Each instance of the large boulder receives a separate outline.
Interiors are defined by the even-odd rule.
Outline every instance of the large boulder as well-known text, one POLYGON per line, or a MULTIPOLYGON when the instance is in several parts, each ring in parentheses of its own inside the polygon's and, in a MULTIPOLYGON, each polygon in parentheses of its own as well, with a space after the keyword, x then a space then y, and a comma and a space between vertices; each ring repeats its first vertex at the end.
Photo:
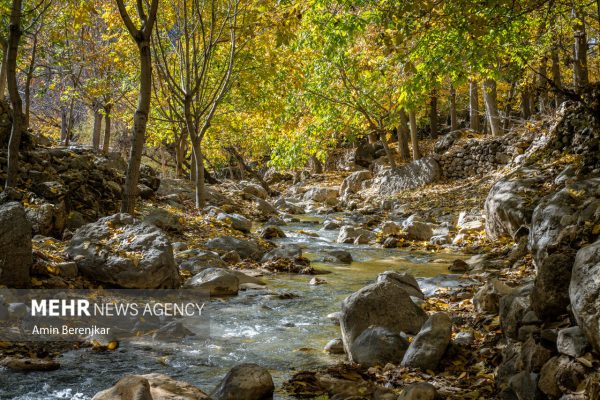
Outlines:
POLYGON ((566 312, 569 301, 568 288, 571 276, 575 251, 588 240, 595 236, 593 232, 594 227, 600 223, 600 177, 574 183, 555 193, 543 198, 534 210, 529 238, 529 244, 537 271, 535 286, 532 296, 532 307, 542 319, 551 319, 566 312))
POLYGON ((304 201, 313 201, 319 203, 325 203, 330 205, 334 205, 336 203, 338 195, 338 190, 333 188, 323 187, 314 187, 305 192, 303 198, 304 201))
POLYGON ((40 205, 32 205, 26 209, 26 213, 27 219, 31 222, 33 235, 39 235, 60 237, 64 231, 67 220, 67 215, 64 201, 61 200, 55 204, 48 203, 44 203, 40 205))
POLYGON ((210 397, 198 388, 187 383, 175 380, 165 375, 154 373, 143 375, 132 375, 126 376, 120 380, 112 387, 96 394, 92 400, 208 400, 210 397))
POLYGON ((433 315, 426 321, 418 335, 414 338, 405 354, 401 365, 406 367, 417 368, 424 370, 432 370, 436 369, 446 350, 451 338, 452 330, 452 323, 450 318, 447 313, 440 312, 433 315))
POLYGON ((176 261, 180 270, 188 271, 192 274, 196 274, 207 268, 223 268, 227 266, 227 263, 222 260, 217 253, 210 251, 205 251, 197 249, 193 249, 180 252, 176 254, 176 261))
POLYGON ((385 366, 387 363, 398 364, 401 360, 410 344, 403 336, 396 332, 392 332, 383 327, 377 326, 371 326, 362 332, 354 341, 350 347, 350 353, 353 361, 367 367, 378 365, 385 366))
POLYGON ((172 247, 166 235, 156 226, 142 222, 127 214, 116 214, 83 226, 76 231, 66 249, 66 253, 77 262, 80 273, 96 281, 126 288, 152 289, 159 288, 174 288, 180 285, 179 273, 173 255, 172 247))
POLYGON ((256 242, 236 238, 229 236, 221 236, 210 240, 205 244, 208 249, 219 251, 223 253, 235 251, 244 259, 260 260, 265 252, 256 242))
POLYGON ((549 179, 538 170, 523 167, 504 177, 494 184, 487 197, 484 205, 486 217, 486 222, 485 226, 486 234, 491 240, 496 240, 501 237, 508 236, 514 239, 529 233, 535 201, 539 195, 541 185, 549 179))
POLYGON ((395 284, 399 286, 407 292, 411 296, 419 298, 424 299, 424 295, 420 288, 416 279, 410 273, 404 272, 388 271, 379 274, 376 282, 382 282, 387 281, 395 284))
POLYGON ((206 290, 210 293, 210 296, 226 296, 237 295, 240 283, 236 274, 222 268, 207 268, 191 278, 185 283, 185 287, 189 287, 206 290))
POLYGON ((382 172, 374 177, 370 190, 374 193, 381 195, 393 195, 408 189, 420 187, 433 182, 440 178, 441 174, 440 166, 436 160, 430 157, 427 157, 410 163, 394 170, 390 169, 383 170, 382 172))
POLYGON ((257 197, 264 200, 268 197, 268 194, 266 190, 260 185, 256 183, 245 181, 241 181, 240 184, 244 193, 257 197))
POLYGON ((241 364, 231 369, 211 394, 211 398, 215 400, 259 400, 272 398, 274 390, 274 384, 271 376, 268 370, 256 364, 248 363, 241 364))
POLYGON ((144 218, 144 222, 152 224, 165 231, 181 232, 183 229, 179 216, 164 209, 159 208, 151 209, 147 216, 144 218))
POLYGON ((27 220, 25 211, 19 203, 11 202, 6 204, 0 205, 0 285, 4 285, 8 287, 24 287, 29 285, 30 281, 30 269, 33 263, 32 254, 32 230, 31 223, 27 220))
POLYGON ((600 350, 600 240, 598 240, 590 245, 582 248, 577 253, 571 276, 571 281, 569 287, 569 294, 572 311, 578 324, 581 328, 590 343, 598 353, 600 350))
POLYGON ((296 245, 291 244, 289 245, 284 245, 280 247, 275 248, 270 251, 263 256, 261 261, 265 262, 267 261, 279 259, 294 259, 302 256, 302 248, 296 245))
POLYGON ((346 196, 349 194, 356 193, 363 189, 364 182, 372 179, 372 173, 368 170, 363 170, 354 172, 344 179, 340 187, 339 192, 339 196, 346 196))
POLYGON ((343 301, 340 319, 340 324, 345 350, 350 356, 350 360, 353 361, 350 348, 352 344, 360 334, 370 326, 380 326, 394 332, 403 332, 416 335, 427 318, 427 314, 412 301, 409 294, 398 285, 385 281, 368 285, 348 297, 343 301))
POLYGON ((413 215, 403 222, 403 226, 406 236, 410 240, 417 240, 426 241, 430 240, 433 235, 433 229, 431 224, 424 222, 420 221, 416 216, 413 215))

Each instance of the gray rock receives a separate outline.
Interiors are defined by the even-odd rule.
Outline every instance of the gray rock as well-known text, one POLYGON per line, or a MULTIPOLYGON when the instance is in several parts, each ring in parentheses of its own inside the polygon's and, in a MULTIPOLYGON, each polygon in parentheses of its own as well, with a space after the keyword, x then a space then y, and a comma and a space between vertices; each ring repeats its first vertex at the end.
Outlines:
POLYGON ((266 239, 281 238, 285 238, 286 236, 282 229, 276 226, 272 225, 268 225, 260 228, 257 233, 258 233, 261 238, 266 239))
POLYGON ((412 301, 409 294, 398 285, 388 282, 378 282, 364 287, 343 300, 340 321, 340 325, 346 353, 350 354, 350 346, 361 333, 370 326, 381 326, 393 332, 404 332, 410 334, 417 334, 427 318, 427 314, 412 301))
POLYGON ((504 333, 508 337, 515 339, 517 338, 522 319, 528 310, 531 304, 530 297, 532 286, 530 285, 526 285, 505 296, 501 297, 500 302, 499 309, 500 323, 504 333))
POLYGON ((96 394, 92 400, 209 400, 209 396, 198 388, 193 386, 188 383, 175 380, 168 376, 156 373, 142 375, 132 375, 126 376, 120 380, 112 387, 96 394))
POLYGON ((574 260, 573 253, 582 243, 582 226, 594 226, 600 222, 600 195, 599 191, 600 183, 600 177, 574 183, 555 193, 543 198, 535 209, 533 214, 531 231, 529 237, 529 244, 537 271, 534 293, 532 295, 532 307, 543 320, 551 319, 566 312, 566 308, 569 303, 568 285, 571 279, 571 272, 574 260))
POLYGON ((277 214, 277 210, 276 209, 272 204, 265 200, 260 198, 256 198, 255 201, 255 205, 257 210, 264 216, 272 216, 277 214))
POLYGON ((270 251, 263 256, 261 261, 263 262, 279 258, 284 258, 293 259, 302 256, 302 250, 299 246, 295 245, 283 245, 285 246, 278 247, 270 251))
POLYGON ((574 327, 565 328, 558 331, 557 344, 557 348, 558 352, 575 358, 582 356, 589 345, 589 344, 583 332, 579 326, 572 326, 574 327))
POLYGON ((179 286, 180 280, 171 245, 168 239, 162 231, 153 225, 141 222, 127 214, 115 214, 79 228, 74 234, 66 249, 66 253, 73 259, 77 259, 78 270, 81 274, 99 282, 110 284, 125 288, 151 289, 156 288, 174 288, 179 286))
POLYGON ((326 230, 332 230, 339 229, 341 225, 340 222, 332 220, 326 220, 323 224, 323 229, 326 230))
POLYGON ((530 373, 526 371, 522 371, 512 376, 509 380, 509 386, 512 390, 516 396, 518 400, 530 400, 536 398, 537 386, 537 382, 538 376, 534 373, 530 373))
POLYGON ((161 229, 165 231, 181 232, 184 229, 178 216, 164 209, 154 208, 148 214, 144 219, 144 222, 154 225, 161 229))
POLYGON ((516 239, 518 235, 527 235, 530 229, 533 209, 539 197, 540 186, 549 178, 538 170, 525 167, 521 167, 512 173, 504 177, 494 184, 486 199, 484 207, 486 215, 486 235, 492 240, 496 240, 501 237, 506 236, 516 239))
POLYGON ((494 314, 498 314, 499 310, 500 298, 513 292, 514 292, 514 289, 508 286, 503 282, 497 279, 491 279, 474 295, 473 302, 479 312, 494 314))
POLYGON ((333 250, 331 251, 327 251, 325 255, 323 256, 322 261, 325 262, 337 263, 348 264, 352 264, 353 258, 350 252, 343 250, 333 250))
POLYGON ((28 286, 30 283, 30 269, 33 263, 32 254, 32 230, 31 223, 27 220, 25 211, 19 203, 13 202, 0 205, 0 284, 11 288, 28 286))
POLYGON ((463 331, 458 333, 457 333, 453 341, 454 344, 461 346, 469 346, 473 344, 475 340, 475 338, 473 332, 467 331, 463 331))
POLYGON ((303 214, 304 212, 304 208, 294 203, 283 198, 279 198, 274 204, 275 207, 281 211, 285 213, 294 214, 303 214))
POLYGON ((384 237, 393 235, 397 235, 401 231, 401 227, 399 225, 392 221, 385 221, 381 226, 381 233, 384 237))
POLYGON ((438 396, 436 388, 432 384, 424 382, 420 382, 418 383, 414 383, 403 389, 397 400, 436 400, 438 396))
POLYGON ((255 364, 246 363, 248 364, 241 364, 231 369, 221 382, 210 395, 215 400, 261 400, 271 398, 274 391, 274 384, 271 376, 267 369, 255 364))
POLYGON ((569 290, 572 311, 578 324, 590 343, 597 352, 600 352, 600 308, 599 304, 600 294, 600 239, 595 242, 579 250, 575 259, 569 290))
POLYGON ((383 196, 392 195, 399 193, 405 190, 422 186, 435 181, 441 177, 441 170, 437 161, 431 157, 426 157, 403 166, 394 170, 388 169, 383 171, 374 177, 370 191, 383 196))
POLYGON ((333 339, 326 344, 324 348, 325 351, 331 354, 345 354, 343 342, 341 338, 335 338, 337 339, 333 339))
POLYGON ((379 274, 377 278, 377 282, 382 282, 387 281, 395 284, 399 286, 404 290, 411 296, 419 298, 424 300, 425 297, 420 288, 416 279, 410 273, 404 272, 388 271, 379 274))
POLYGON ((338 190, 333 188, 321 187, 313 187, 304 193, 303 200, 306 201, 313 201, 319 203, 323 203, 331 205, 335 205, 337 201, 338 194, 338 190))
POLYGON ((185 287, 190 287, 207 290, 210 294, 210 296, 224 296, 237 295, 239 288, 239 278, 233 273, 225 269, 213 268, 208 268, 199 273, 191 278, 185 283, 185 287))
POLYGON ((398 333, 395 333, 381 326, 371 326, 363 331, 353 342, 350 347, 350 356, 353 362, 360 364, 367 367, 378 365, 384 366, 388 363, 397 364, 401 361, 409 345, 408 341, 398 333))
POLYGON ((421 330, 413 340, 405 354, 401 364, 403 366, 425 370, 435 370, 443 356, 447 347, 450 342, 452 331, 452 323, 449 316, 446 313, 441 312, 431 315, 423 326, 421 330))
POLYGON ((78 273, 78 269, 77 264, 76 262, 63 262, 57 264, 56 267, 57 270, 59 275, 66 278, 73 278, 77 277, 78 273))
POLYGON ((217 253, 211 251, 207 251, 196 249, 190 249, 177 253, 175 258, 180 270, 184 270, 196 274, 207 268, 223 268, 228 265, 221 259, 217 253))
POLYGON ((354 172, 344 179, 341 186, 340 185, 339 194, 341 196, 347 196, 348 194, 357 193, 363 189, 364 183, 372 178, 371 172, 367 170, 363 170, 354 172))
POLYGON ((337 240, 338 243, 344 243, 349 244, 353 243, 362 236, 364 241, 368 242, 370 240, 374 239, 375 235, 370 231, 365 229, 359 228, 355 228, 351 226, 343 226, 340 231, 337 240))
POLYGON ((247 233, 251 230, 252 226, 252 222, 250 220, 239 214, 233 214, 221 213, 217 215, 217 221, 223 222, 230 225, 234 229, 247 233))
POLYGON ((268 193, 267 192, 261 185, 251 182, 245 181, 241 181, 240 184, 242 186, 242 190, 243 192, 259 198, 264 200, 268 197, 268 193))
POLYGON ((218 250, 222 252, 235 251, 244 259, 252 259, 258 261, 266 253, 259 245, 252 241, 244 240, 229 236, 221 236, 207 241, 206 243, 206 247, 212 250, 218 250))
POLYGON ((433 230, 430 224, 413 219, 411 221, 405 224, 404 228, 406 235, 409 240, 413 240, 428 241, 432 238, 433 234, 433 230))
POLYGON ((177 321, 173 321, 161 327, 152 335, 153 340, 168 341, 177 341, 187 337, 195 335, 180 322, 177 321))
POLYGON ((52 235, 58 237, 60 237, 65 228, 67 220, 65 205, 64 201, 61 201, 56 204, 45 203, 38 206, 34 206, 26 209, 26 214, 27 218, 31 223, 33 235, 41 234, 40 235, 48 236, 52 235))

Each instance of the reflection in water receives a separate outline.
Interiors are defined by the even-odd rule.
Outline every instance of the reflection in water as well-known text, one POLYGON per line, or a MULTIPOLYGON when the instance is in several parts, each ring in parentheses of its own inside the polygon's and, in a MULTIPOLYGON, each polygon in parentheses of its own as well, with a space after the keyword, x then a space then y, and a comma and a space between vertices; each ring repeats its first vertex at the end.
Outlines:
MULTIPOLYGON (((374 280, 379 273, 388 270, 409 271, 419 278, 421 286, 430 294, 439 284, 451 286, 461 284, 452 277, 429 279, 447 272, 448 263, 431 263, 435 259, 445 259, 450 262, 459 256, 450 254, 417 253, 399 250, 377 249, 366 246, 343 245, 335 243, 338 231, 322 231, 319 224, 301 222, 283 227, 289 237, 279 240, 279 244, 297 244, 303 247, 305 255, 312 260, 319 260, 319 254, 326 250, 341 249, 350 251, 355 261, 350 265, 325 264, 314 262, 315 267, 332 273, 322 276, 328 283, 324 285, 309 286, 310 276, 282 275, 264 278, 268 285, 265 289, 242 292, 237 297, 212 301, 208 307, 211 321, 211 337, 207 340, 187 339, 177 344, 144 342, 126 343, 117 352, 93 353, 88 349, 66 353, 59 359, 63 367, 57 371, 24 375, 5 372, 0 373, 0 398, 5 399, 35 400, 48 399, 90 399, 96 392, 109 387, 124 375, 158 372, 192 383, 209 393, 230 368, 242 362, 253 362, 269 368, 278 386, 294 370, 313 368, 342 360, 341 356, 332 356, 321 352, 324 345, 331 339, 340 336, 338 327, 327 318, 328 314, 339 310, 341 301, 348 295, 374 280), (294 293, 296 297, 281 299, 277 293, 294 293), (317 233, 320 237, 312 237, 296 231, 317 233)), ((286 398, 279 392, 275 398, 286 398)))

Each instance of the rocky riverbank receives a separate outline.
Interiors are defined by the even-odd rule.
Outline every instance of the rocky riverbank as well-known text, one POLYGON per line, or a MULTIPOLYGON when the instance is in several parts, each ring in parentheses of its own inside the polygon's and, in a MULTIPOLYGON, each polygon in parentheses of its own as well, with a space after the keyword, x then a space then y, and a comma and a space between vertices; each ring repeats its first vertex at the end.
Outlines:
MULTIPOLYGON (((597 278, 600 219, 599 131, 586 109, 568 104, 552 119, 538 123, 534 140, 528 126, 502 139, 470 138, 468 132, 439 140, 437 155, 392 170, 386 167, 381 149, 359 150, 343 168, 356 171, 301 176, 296 183, 271 171, 265 178, 280 195, 273 199, 259 183, 226 181, 209 187, 209 208, 192 212, 192 187, 184 180, 159 179, 151 168, 146 168, 140 191, 145 199, 138 215, 115 214, 123 172, 122 160, 73 149, 34 149, 24 155, 28 167, 21 171, 22 190, 0 193, 0 253, 8 255, 0 261, 0 283, 10 287, 70 288, 116 287, 140 289, 198 287, 225 302, 248 290, 289 299, 299 294, 269 291, 265 278, 287 274, 313 275, 328 272, 318 265, 348 268, 359 249, 374 248, 424 257, 464 283, 426 291, 426 282, 389 263, 389 270, 376 273, 344 300, 330 322, 339 325, 339 337, 332 336, 325 352, 346 355, 348 363, 293 374, 278 392, 298 397, 389 399, 479 398, 528 399, 538 398, 591 399, 598 396, 600 337, 598 331, 597 278), (319 227, 310 229, 312 217, 319 227)), ((209 398, 197 388, 166 376, 129 371, 130 375, 94 398, 209 398)), ((243 364, 233 369, 213 391, 211 398, 259 399, 274 393, 272 375, 261 366, 243 364)), ((48 369, 61 349, 42 346, 32 355, 22 345, 0 347, 6 369, 48 369)), ((306 277, 306 288, 328 285, 328 276, 306 277)), ((20 305, 1 304, 0 315, 16 316, 20 305)), ((115 351, 115 345, 89 343, 99 351, 115 351)))

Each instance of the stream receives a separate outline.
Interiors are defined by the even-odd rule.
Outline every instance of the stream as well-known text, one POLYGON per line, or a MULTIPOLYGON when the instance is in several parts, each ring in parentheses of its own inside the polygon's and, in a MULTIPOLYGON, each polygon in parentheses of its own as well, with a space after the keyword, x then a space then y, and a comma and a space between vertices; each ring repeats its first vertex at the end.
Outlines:
POLYGON ((61 369, 51 372, 37 372, 25 374, 0 370, 0 398, 25 400, 73 399, 78 400, 91 399, 98 391, 108 388, 125 375, 158 372, 192 384, 209 393, 232 367, 243 362, 253 362, 268 368, 273 376, 276 388, 275 399, 288 399, 280 390, 281 384, 295 371, 314 368, 343 361, 343 357, 330 355, 321 350, 328 341, 340 336, 339 328, 326 315, 340 310, 340 303, 349 294, 374 281, 379 273, 389 270, 408 271, 417 277, 424 293, 430 296, 438 287, 450 287, 460 285, 457 276, 447 275, 448 264, 460 254, 412 252, 406 250, 373 248, 367 245, 351 245, 335 243, 339 230, 322 231, 322 218, 306 215, 300 217, 301 221, 281 227, 289 237, 275 241, 279 244, 296 244, 302 246, 305 256, 314 261, 315 268, 331 272, 319 277, 326 280, 327 284, 313 286, 308 284, 312 276, 280 274, 262 278, 267 284, 266 289, 242 291, 237 297, 213 300, 207 306, 210 313, 210 338, 200 340, 186 339, 178 343, 147 342, 123 343, 117 351, 97 353, 87 349, 69 351, 60 357, 61 369), (319 251, 335 249, 348 250, 355 261, 349 265, 318 263, 319 251), (283 299, 275 294, 292 293, 298 297, 283 299), (320 235, 315 238, 297 231, 301 231, 320 235), (448 263, 431 262, 445 258, 448 263))

